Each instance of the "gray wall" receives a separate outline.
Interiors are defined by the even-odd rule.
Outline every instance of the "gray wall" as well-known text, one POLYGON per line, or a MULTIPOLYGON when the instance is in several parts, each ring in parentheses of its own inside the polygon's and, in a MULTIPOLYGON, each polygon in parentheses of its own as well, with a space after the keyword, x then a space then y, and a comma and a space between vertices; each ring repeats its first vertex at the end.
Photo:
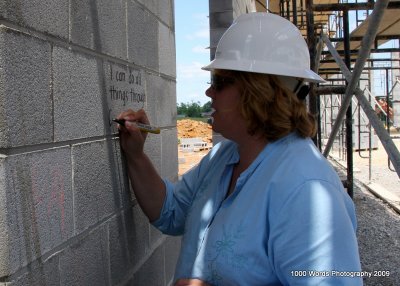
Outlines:
POLYGON ((176 93, 175 42, 173 0, 0 0, 0 285, 167 285, 171 279, 179 247, 179 240, 163 236, 148 223, 130 190, 115 128, 110 119, 126 108, 145 108, 153 124, 162 127, 161 135, 149 135, 145 148, 160 174, 173 180, 177 179, 176 93))
POLYGON ((219 0, 217 1, 209 0, 209 11, 210 33, 210 60, 214 59, 215 51, 218 43, 221 37, 226 30, 232 23, 237 17, 243 14, 256 11, 256 5, 255 0, 219 0))

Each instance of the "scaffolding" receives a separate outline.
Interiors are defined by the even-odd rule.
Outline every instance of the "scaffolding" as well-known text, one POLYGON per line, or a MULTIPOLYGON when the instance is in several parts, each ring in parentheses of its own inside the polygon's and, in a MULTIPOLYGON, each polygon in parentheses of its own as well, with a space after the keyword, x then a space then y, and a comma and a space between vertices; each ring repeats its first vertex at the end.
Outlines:
POLYGON ((311 68, 322 76, 328 82, 318 85, 312 83, 308 103, 310 111, 318 116, 318 134, 313 140, 327 158, 334 143, 339 147, 341 156, 345 156, 347 163, 347 177, 343 182, 350 196, 353 197, 353 149, 370 150, 375 146, 374 139, 378 137, 389 158, 388 167, 400 177, 400 154, 390 135, 390 126, 396 125, 397 115, 400 111, 400 99, 394 93, 395 88, 400 88, 399 80, 400 10, 400 1, 380 0, 376 1, 368 0, 367 2, 342 0, 270 0, 267 6, 270 12, 275 13, 287 18, 299 28, 308 43, 311 59, 311 68), (378 71, 384 71, 384 96, 375 96, 372 91, 373 83, 372 76, 378 71), (378 117, 376 109, 381 107, 377 99, 386 101, 386 111, 381 109, 385 122, 378 117), (381 45, 390 41, 398 44, 394 47, 385 47, 381 45), (391 119, 389 107, 396 113, 395 120, 391 119), (363 141, 368 141, 368 146, 363 145, 363 141), (385 58, 376 55, 386 55, 391 54, 385 58))

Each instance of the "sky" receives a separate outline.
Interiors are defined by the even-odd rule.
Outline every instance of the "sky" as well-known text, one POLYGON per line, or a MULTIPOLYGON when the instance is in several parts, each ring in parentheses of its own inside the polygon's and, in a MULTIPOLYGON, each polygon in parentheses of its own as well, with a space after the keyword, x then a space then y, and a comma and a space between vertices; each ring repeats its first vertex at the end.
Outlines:
POLYGON ((185 103, 200 102, 201 106, 211 99, 205 96, 205 91, 208 87, 209 77, 209 72, 201 70, 201 67, 206 65, 210 62, 209 48, 209 25, 208 10, 209 12, 208 0, 197 0, 193 1, 183 0, 175 0, 175 30, 176 52, 177 76, 177 104, 185 103))
MULTIPOLYGON (((187 103, 198 102, 202 105, 209 101, 209 98, 205 96, 205 91, 208 87, 209 77, 209 72, 201 70, 201 67, 209 63, 209 20, 208 16, 209 8, 208 4, 209 0, 196 0, 192 1, 184 0, 175 0, 175 29, 176 51, 177 77, 177 103, 187 103)), ((356 25, 355 20, 355 14, 350 14, 350 30, 354 29, 356 25)), ((384 92, 382 87, 377 84, 373 92, 379 95, 384 92)), ((391 41, 382 47, 392 47, 394 41, 391 41)), ((374 73, 374 77, 382 77, 379 71, 374 73)), ((359 16, 362 20, 366 15, 360 12, 359 16)), ((375 57, 387 57, 389 56, 380 54, 375 57)))

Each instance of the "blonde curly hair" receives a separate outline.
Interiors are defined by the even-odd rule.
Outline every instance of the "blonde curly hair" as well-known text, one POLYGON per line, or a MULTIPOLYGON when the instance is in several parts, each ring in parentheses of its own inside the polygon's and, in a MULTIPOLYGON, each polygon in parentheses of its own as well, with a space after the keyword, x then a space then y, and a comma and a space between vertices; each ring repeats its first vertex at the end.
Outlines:
POLYGON ((240 111, 247 124, 247 129, 250 135, 254 135, 259 134, 269 141, 274 141, 279 139, 290 133, 295 131, 302 137, 314 137, 317 127, 315 119, 308 111, 305 102, 299 99, 294 92, 288 89, 281 81, 278 76, 258 73, 224 70, 215 70, 214 75, 230 77, 234 79, 240 91, 240 111))

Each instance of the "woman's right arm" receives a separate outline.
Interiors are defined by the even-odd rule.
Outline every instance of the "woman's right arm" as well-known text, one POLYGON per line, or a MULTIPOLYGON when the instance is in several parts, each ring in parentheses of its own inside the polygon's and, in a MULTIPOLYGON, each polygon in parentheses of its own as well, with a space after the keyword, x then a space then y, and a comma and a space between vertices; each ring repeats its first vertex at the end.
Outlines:
POLYGON ((136 112, 132 110, 127 110, 119 115, 117 119, 125 119, 125 126, 119 125, 121 146, 127 159, 128 173, 131 185, 140 206, 145 214, 151 222, 156 220, 159 218, 166 194, 165 184, 157 172, 152 163, 143 150, 144 143, 147 135, 145 132, 141 132, 137 127, 134 122, 149 124, 149 121, 143 109, 136 112))

